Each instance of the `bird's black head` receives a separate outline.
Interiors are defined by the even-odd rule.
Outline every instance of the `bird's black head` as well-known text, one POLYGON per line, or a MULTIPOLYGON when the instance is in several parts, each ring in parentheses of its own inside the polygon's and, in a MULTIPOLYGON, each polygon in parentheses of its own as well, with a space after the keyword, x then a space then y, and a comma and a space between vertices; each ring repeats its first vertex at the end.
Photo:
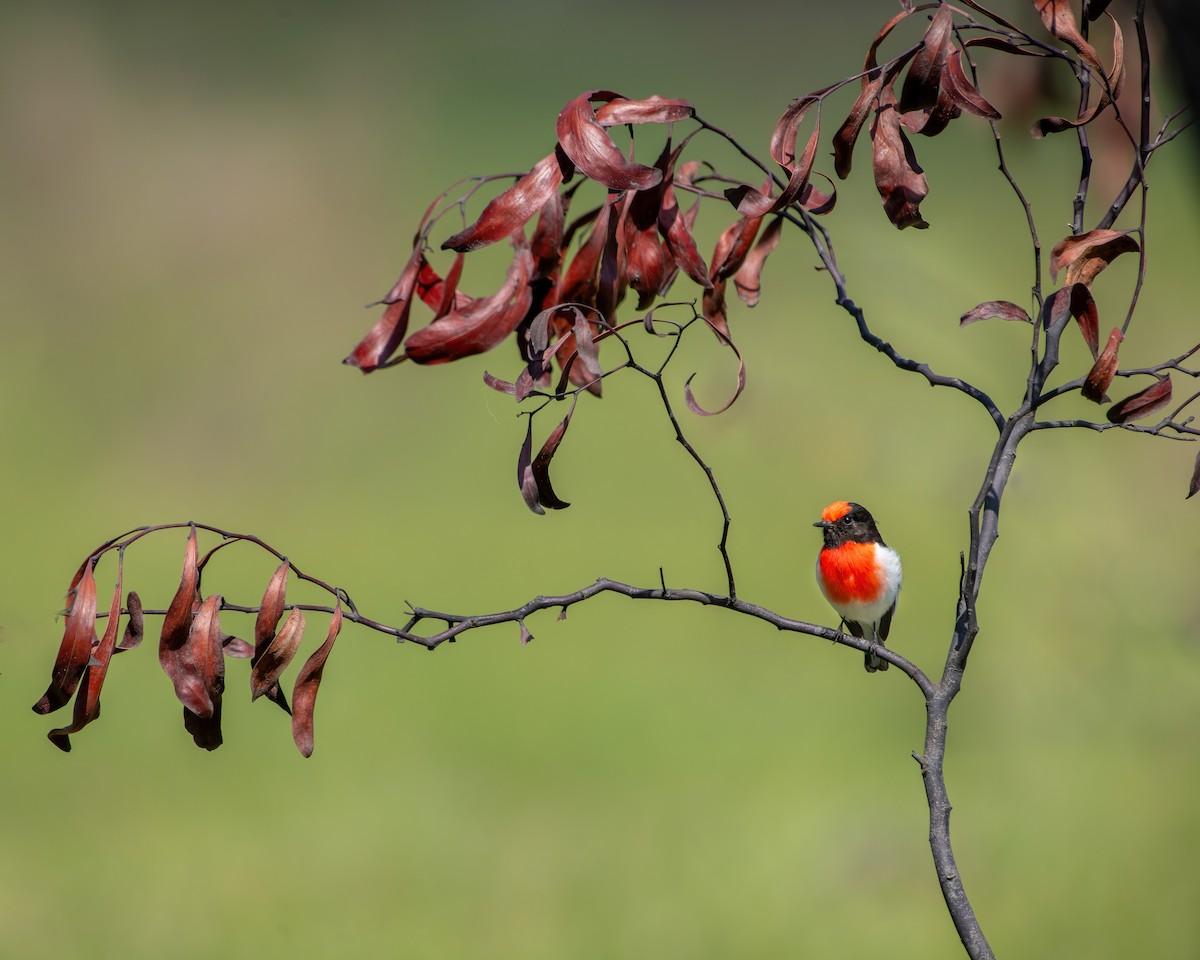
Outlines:
POLYGON ((856 502, 838 501, 825 508, 820 521, 815 522, 814 526, 822 528, 825 548, 834 548, 848 542, 873 543, 884 544, 874 519, 868 510, 856 502))

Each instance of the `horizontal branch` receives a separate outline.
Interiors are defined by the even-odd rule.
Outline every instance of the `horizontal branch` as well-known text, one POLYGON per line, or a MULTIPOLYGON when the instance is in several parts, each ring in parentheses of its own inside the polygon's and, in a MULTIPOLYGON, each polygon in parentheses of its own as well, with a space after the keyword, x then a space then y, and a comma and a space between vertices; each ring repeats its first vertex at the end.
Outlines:
MULTIPOLYGON (((535 613, 556 608, 562 610, 605 593, 613 593, 637 600, 684 601, 723 608, 738 614, 759 619, 783 631, 800 633, 865 652, 872 646, 871 642, 828 627, 786 617, 762 606, 727 596, 689 588, 641 587, 606 578, 601 578, 579 590, 561 595, 540 595, 516 608, 490 613, 464 615, 431 610, 409 604, 411 617, 403 628, 391 626, 363 615, 356 610, 342 613, 344 619, 392 637, 433 650, 471 630, 507 623, 523 624, 524 620, 535 613), (413 629, 426 620, 444 623, 446 628, 429 635, 414 634, 413 629)), ((927 698, 933 691, 933 683, 920 668, 890 648, 877 645, 875 653, 911 678, 927 698)), ((335 608, 321 604, 287 604, 285 609, 332 614, 335 608)), ((260 607, 240 605, 224 601, 220 610, 256 615, 260 607)), ((146 609, 145 615, 162 615, 167 611, 146 609)))

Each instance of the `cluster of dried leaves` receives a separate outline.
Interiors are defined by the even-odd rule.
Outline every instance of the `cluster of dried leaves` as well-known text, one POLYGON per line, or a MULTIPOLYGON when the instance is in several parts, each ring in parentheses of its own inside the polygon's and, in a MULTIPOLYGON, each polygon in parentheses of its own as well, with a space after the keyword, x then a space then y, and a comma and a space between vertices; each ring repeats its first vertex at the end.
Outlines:
MULTIPOLYGON (((812 181, 821 134, 820 113, 828 97, 858 79, 861 91, 832 139, 834 170, 844 180, 851 172, 853 149, 865 129, 870 140, 875 183, 888 219, 899 228, 928 226, 919 209, 929 187, 908 135, 936 136, 964 112, 993 121, 1001 115, 979 91, 968 51, 979 46, 1015 55, 1066 58, 1057 46, 1037 40, 975 2, 966 4, 983 19, 939 2, 904 9, 882 26, 869 47, 861 73, 793 101, 777 122, 770 141, 770 158, 779 169, 754 161, 766 178, 761 185, 720 175, 710 164, 682 157, 701 132, 715 134, 751 158, 730 136, 702 120, 688 101, 654 96, 638 101, 604 89, 584 92, 567 103, 557 118, 555 148, 485 206, 474 221, 439 244, 457 254, 443 276, 430 262, 433 231, 447 211, 460 210, 494 177, 475 178, 463 196, 449 200, 447 190, 430 205, 418 226, 408 262, 385 298, 383 314, 344 361, 366 373, 400 363, 439 364, 490 351, 512 336, 523 368, 511 382, 485 374, 487 384, 520 400, 533 396, 561 401, 584 390, 599 397, 603 378, 629 364, 625 359, 606 370, 600 359, 601 344, 622 329, 617 311, 632 291, 638 311, 649 311, 682 274, 698 288, 699 316, 738 357, 738 390, 718 411, 703 410, 685 385, 685 401, 698 414, 720 413, 733 403, 745 382, 745 369, 730 332, 725 292, 729 280, 748 307, 758 303, 764 264, 780 240, 784 219, 812 231, 812 217, 833 210, 837 191, 817 188, 812 181), (503 286, 487 296, 469 296, 460 289, 466 254, 507 239, 514 252, 503 286), (695 231, 700 206, 707 201, 737 215, 721 232, 707 263, 698 248, 695 231), (880 63, 878 50, 900 24, 921 13, 930 21, 918 43, 880 63), (646 125, 667 126, 665 142, 650 166, 635 160, 636 130, 646 125), (602 202, 569 219, 573 200, 588 181, 605 188, 602 202), (412 305, 419 299, 434 313, 430 324, 408 335, 412 305), (628 127, 631 141, 628 156, 610 135, 614 127, 628 127), (698 125, 675 145, 674 126, 687 120, 698 125), (811 131, 800 150, 801 127, 811 118, 811 131)), ((1073 118, 1046 117, 1033 128, 1036 137, 1088 124, 1114 101, 1124 78, 1123 40, 1114 20, 1114 62, 1107 70, 1080 30, 1066 0, 1037 0, 1035 5, 1051 38, 1067 44, 1096 79, 1096 101, 1073 118)), ((534 512, 565 507, 549 483, 549 466, 574 411, 568 414, 533 456, 531 426, 519 453, 518 484, 534 512)), ((1088 15, 1099 18, 1104 4, 1092 3, 1088 15)), ((645 317, 646 328, 655 333, 653 312, 645 317)))
MULTIPOLYGON (((265 696, 291 715, 293 738, 305 758, 313 752, 313 713, 323 670, 343 621, 340 592, 325 640, 307 660, 295 680, 291 708, 280 687, 280 677, 297 653, 305 627, 304 614, 294 605, 283 619, 290 564, 284 559, 270 579, 256 614, 254 645, 222 631, 220 621, 224 600, 218 593, 203 597, 199 584, 203 566, 212 553, 199 557, 196 527, 189 531, 180 584, 169 607, 164 611, 158 658, 183 708, 184 726, 199 747, 212 751, 222 744, 221 717, 225 678, 224 658, 247 658, 251 660, 250 685, 252 700, 265 696)), ((70 737, 100 716, 100 695, 113 654, 139 647, 144 634, 144 612, 138 593, 130 591, 122 610, 124 544, 118 547, 118 573, 102 636, 97 635, 98 616, 95 565, 103 554, 114 548, 113 541, 88 557, 74 575, 66 597, 66 625, 48 688, 33 708, 39 715, 54 712, 76 697, 71 724, 49 731, 49 740, 65 752, 71 750, 70 737), (122 616, 126 618, 122 640, 116 642, 122 616)))

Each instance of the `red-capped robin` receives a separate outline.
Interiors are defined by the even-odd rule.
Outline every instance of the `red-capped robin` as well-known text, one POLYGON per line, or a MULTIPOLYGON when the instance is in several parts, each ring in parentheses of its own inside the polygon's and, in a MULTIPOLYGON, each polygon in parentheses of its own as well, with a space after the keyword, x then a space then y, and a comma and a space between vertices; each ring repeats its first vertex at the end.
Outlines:
POLYGON ((902 581, 901 559, 882 539, 874 519, 866 508, 854 502, 838 501, 827 506, 814 526, 822 528, 824 541, 816 565, 817 582, 824 596, 839 615, 843 623, 855 637, 871 639, 873 647, 865 653, 865 667, 868 672, 888 669, 888 663, 876 654, 874 644, 883 645, 888 635, 902 581))

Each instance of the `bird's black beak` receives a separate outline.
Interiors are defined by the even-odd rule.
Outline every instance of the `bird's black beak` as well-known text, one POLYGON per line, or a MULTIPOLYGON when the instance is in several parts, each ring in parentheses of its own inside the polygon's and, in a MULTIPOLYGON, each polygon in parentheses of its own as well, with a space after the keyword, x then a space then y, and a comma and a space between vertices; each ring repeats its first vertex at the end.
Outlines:
POLYGON ((829 521, 825 520, 821 520, 813 523, 813 527, 818 527, 826 529, 834 525, 829 521))

